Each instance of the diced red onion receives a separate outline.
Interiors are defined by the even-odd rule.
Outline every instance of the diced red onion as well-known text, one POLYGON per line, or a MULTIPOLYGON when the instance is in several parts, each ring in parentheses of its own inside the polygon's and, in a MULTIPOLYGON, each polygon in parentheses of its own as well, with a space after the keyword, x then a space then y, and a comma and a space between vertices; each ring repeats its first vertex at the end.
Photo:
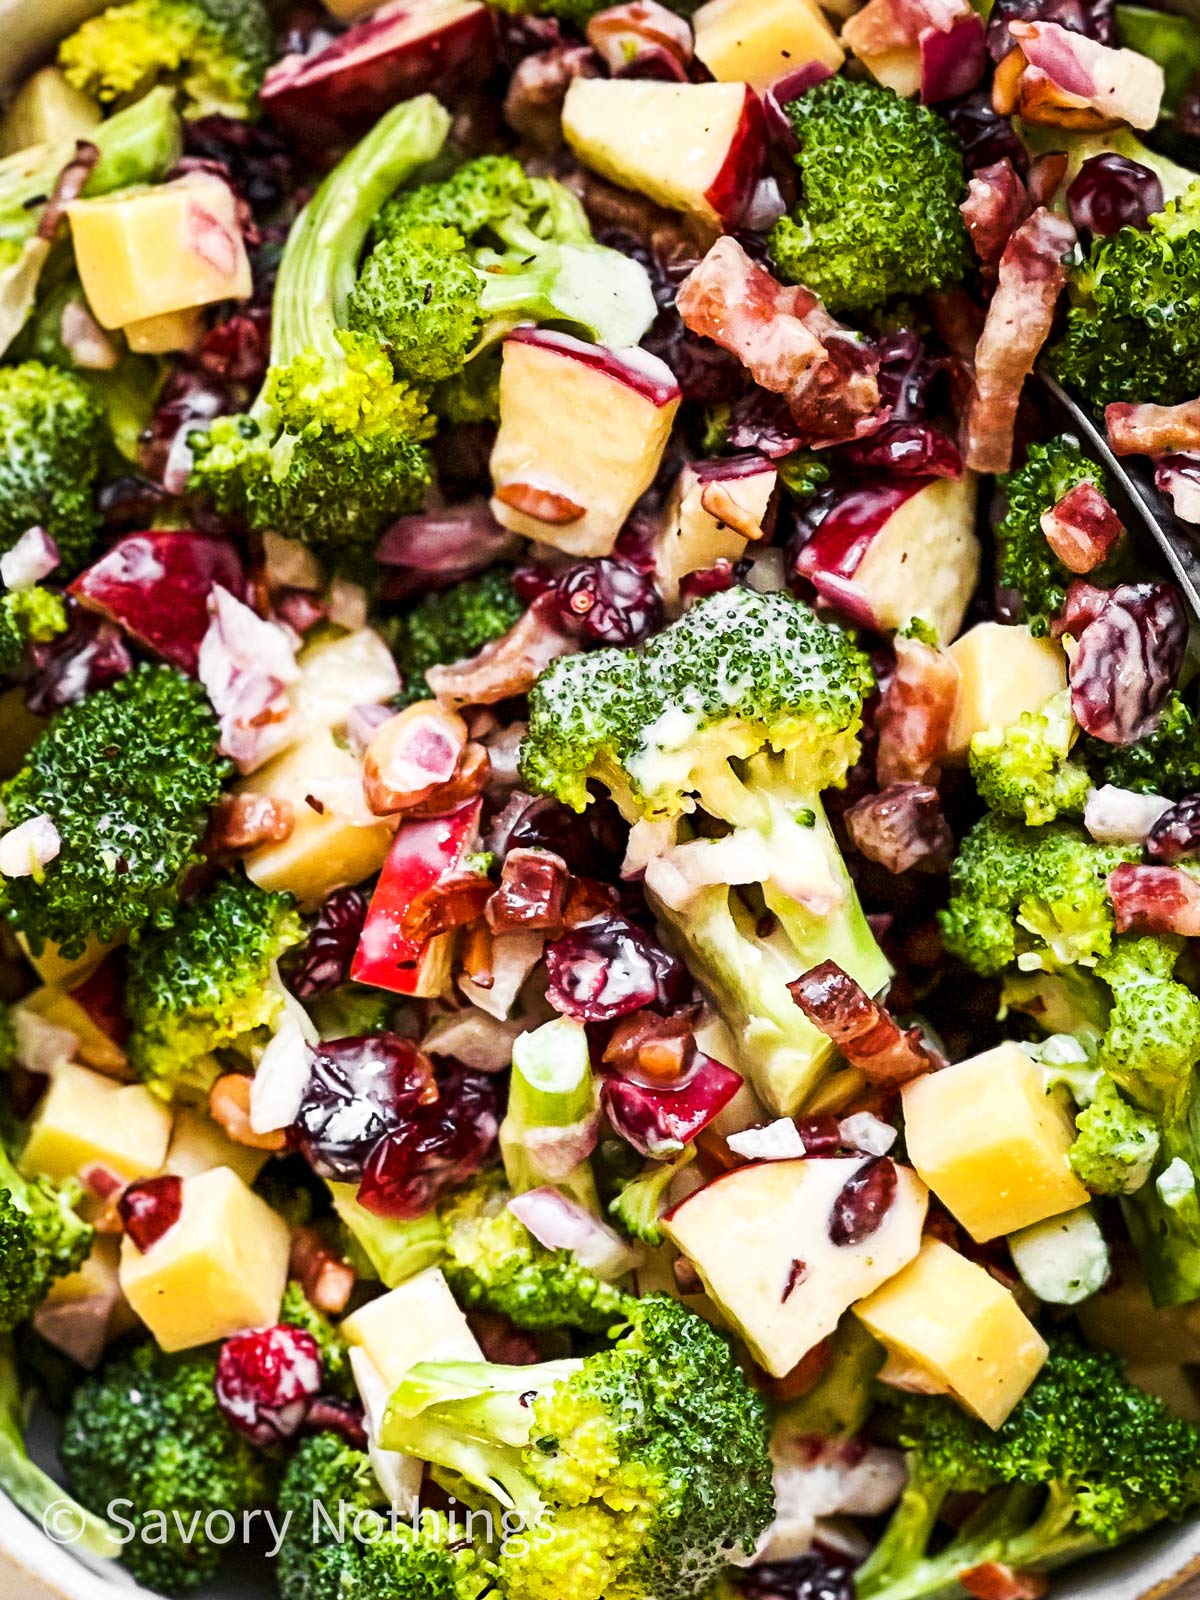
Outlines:
POLYGON ((784 1117, 764 1126, 752 1128, 728 1136, 726 1141, 730 1150, 749 1161, 765 1161, 800 1158, 805 1155, 805 1146, 793 1119, 784 1117))
POLYGON ((469 573, 484 569, 514 552, 520 541, 496 522, 486 501, 480 499, 457 506, 413 514, 401 518, 384 533, 375 554, 376 561, 385 566, 414 569, 431 574, 469 573))
POLYGON ((349 746, 355 755, 361 757, 368 746, 375 731, 395 715, 394 708, 373 703, 354 706, 347 717, 345 732, 349 746))
POLYGON ((1124 844, 1141 844, 1153 826, 1172 805, 1164 796, 1142 794, 1111 785, 1090 791, 1085 805, 1084 825, 1091 837, 1101 843, 1124 844))
POLYGON ((61 836, 52 819, 43 813, 30 818, 0 836, 0 877, 13 878, 32 876, 37 877, 45 866, 57 857, 61 848, 61 836))
POLYGON ((1183 521, 1200 526, 1200 452, 1170 454, 1156 463, 1155 480, 1158 490, 1170 498, 1175 514, 1183 521))
POLYGON ((311 1076, 311 1060, 309 1045, 295 1011, 300 1009, 298 1005, 284 1013, 272 1038, 260 1058, 250 1089, 250 1127, 255 1134, 265 1134, 290 1127, 295 1123, 311 1076))
POLYGON ((0 556, 0 581, 8 591, 22 591, 33 587, 59 565, 60 553, 55 540, 39 525, 27 529, 9 550, 0 556))
POLYGON ((226 589, 217 584, 209 597, 210 623, 199 650, 198 674, 221 724, 221 749, 235 761, 243 773, 252 772, 296 737, 298 722, 285 688, 300 678, 293 639, 282 626, 265 620, 226 589))
POLYGON ((766 232, 786 213, 788 208, 777 183, 773 177, 768 176, 761 179, 754 189, 747 207, 740 220, 741 227, 752 232, 766 232))
POLYGON ((513 1197, 507 1207, 545 1248, 572 1252, 581 1265, 607 1281, 616 1280, 630 1272, 636 1264, 636 1257, 624 1240, 611 1228, 585 1208, 548 1185, 513 1197))

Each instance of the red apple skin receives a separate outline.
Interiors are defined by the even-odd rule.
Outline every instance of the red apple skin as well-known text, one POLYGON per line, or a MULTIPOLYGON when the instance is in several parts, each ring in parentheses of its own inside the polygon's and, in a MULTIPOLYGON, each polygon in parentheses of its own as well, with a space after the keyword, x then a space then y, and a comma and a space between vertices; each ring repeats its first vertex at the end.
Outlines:
POLYGON ((765 121, 760 100, 754 91, 747 85, 741 116, 721 167, 704 196, 726 229, 733 228, 743 215, 763 170, 766 156, 766 138, 765 121))
POLYGON ((691 463, 691 469, 699 483, 734 481, 767 473, 774 473, 776 469, 773 464, 761 455, 753 452, 733 457, 704 459, 691 463))
POLYGON ((604 373, 643 396, 659 408, 672 404, 682 396, 679 386, 664 363, 645 352, 638 352, 634 359, 627 359, 624 354, 601 345, 591 344, 566 334, 531 326, 518 328, 508 335, 507 341, 538 346, 559 352, 584 365, 604 373), (659 378, 657 368, 665 375, 659 378))
POLYGON ((333 139, 364 134, 384 112, 404 99, 428 91, 442 92, 487 80, 496 59, 495 24, 486 5, 467 0, 440 19, 412 0, 397 0, 365 18, 312 57, 287 56, 268 71, 260 96, 263 109, 298 139, 311 146, 333 139))
POLYGON ((140 644, 189 675, 196 676, 200 645, 209 625, 208 598, 214 586, 222 586, 241 599, 245 589, 244 571, 235 547, 220 539, 188 530, 153 530, 125 535, 70 585, 69 592, 85 607, 111 620, 140 644))
POLYGON ((896 479, 854 489, 833 507, 796 559, 795 572, 810 581, 820 597, 858 624, 873 629, 877 624, 874 608, 866 594, 854 582, 854 575, 872 542, 898 510, 932 480, 927 478, 896 479))
POLYGON ((457 868, 478 837, 482 800, 475 798, 448 815, 402 823, 387 857, 371 900, 349 976, 355 981, 399 994, 413 994, 419 986, 422 965, 432 941, 415 941, 401 932, 401 924, 414 899, 457 868))

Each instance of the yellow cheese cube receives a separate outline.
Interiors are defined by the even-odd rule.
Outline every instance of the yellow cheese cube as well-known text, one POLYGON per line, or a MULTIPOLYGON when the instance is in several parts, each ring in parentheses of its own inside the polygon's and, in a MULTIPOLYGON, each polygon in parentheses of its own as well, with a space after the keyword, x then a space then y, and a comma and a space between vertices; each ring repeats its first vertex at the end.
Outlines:
POLYGON ((718 81, 746 82, 760 92, 789 72, 813 61, 836 73, 846 56, 825 16, 812 0, 709 0, 694 13, 695 53, 718 81))
POLYGON ((183 1181, 183 1199, 180 1219, 143 1254, 127 1235, 121 1247, 120 1284, 131 1306, 166 1352, 190 1348, 276 1322, 288 1274, 290 1234, 287 1224, 230 1169, 218 1168, 183 1181))
POLYGON ((361 1347, 393 1390, 413 1366, 422 1361, 476 1361, 482 1359, 480 1348, 439 1267, 430 1267, 386 1294, 370 1302, 340 1324, 341 1335, 352 1348, 361 1347))
POLYGON ((983 1269, 938 1240, 926 1239, 917 1257, 896 1276, 854 1307, 857 1317, 901 1365, 929 1374, 936 1392, 949 1392, 966 1408, 994 1429, 1001 1425, 1036 1376, 1049 1353, 1046 1344, 1018 1306, 1014 1296, 983 1269))
POLYGON ((11 102, 0 123, 0 156, 8 156, 35 146, 65 144, 87 136, 102 120, 100 108, 89 96, 72 86, 58 67, 48 65, 32 75, 22 86, 11 102))
POLYGON ((159 1172, 166 1154, 173 1120, 167 1106, 140 1084, 123 1085, 77 1064, 65 1064, 58 1068, 34 1117, 20 1163, 23 1172, 60 1179, 84 1174, 92 1166, 102 1167, 125 1179, 134 1179, 159 1172))
POLYGON ((1045 1091, 1041 1070, 1015 1042, 1007 1042, 987 1052, 907 1083, 902 1092, 907 1150, 912 1163, 936 1195, 976 1240, 986 1241, 1087 1204, 1089 1194, 1070 1169, 1068 1155, 1075 1133, 1066 1112, 1045 1091))
POLYGON ((228 299, 243 299, 251 295, 251 271, 231 189, 218 178, 196 173, 163 185, 133 189, 68 205, 77 268, 92 312, 104 327, 116 328, 148 318, 228 299))
POLYGON ((136 353, 159 354, 190 350, 198 343, 205 327, 200 308, 193 307, 143 318, 125 325, 123 331, 130 350, 136 353))
POLYGON ((126 1055, 123 1049, 105 1033, 72 995, 55 987, 44 985, 24 998, 17 1009, 29 1012, 55 1026, 63 1028, 74 1034, 78 1042, 75 1051, 76 1058, 83 1063, 109 1073, 119 1072, 126 1064, 126 1055))
POLYGON ((218 1167, 228 1167, 246 1183, 252 1185, 268 1158, 268 1152, 237 1143, 230 1139, 210 1117, 195 1109, 183 1108, 176 1115, 172 1136, 163 1168, 164 1172, 186 1178, 194 1177, 218 1167))
POLYGON ((1035 711, 1051 696, 1067 688, 1066 659, 1060 644, 1048 637, 1034 638, 1026 627, 987 622, 976 625, 952 644, 948 652, 959 669, 959 687, 948 742, 948 759, 965 764, 973 734, 994 727, 1007 727, 1027 711, 1035 711))
POLYGON ((380 870, 394 836, 390 825, 370 819, 361 798, 361 764, 326 728, 319 728, 241 783, 240 792, 260 794, 292 802, 295 823, 291 835, 281 843, 264 845, 246 855, 244 866, 249 877, 263 890, 286 890, 307 906, 321 902, 335 887, 356 883, 380 870), (340 797, 338 810, 321 795, 332 796, 336 789, 340 797), (360 808, 352 815, 347 809, 355 803, 360 808))

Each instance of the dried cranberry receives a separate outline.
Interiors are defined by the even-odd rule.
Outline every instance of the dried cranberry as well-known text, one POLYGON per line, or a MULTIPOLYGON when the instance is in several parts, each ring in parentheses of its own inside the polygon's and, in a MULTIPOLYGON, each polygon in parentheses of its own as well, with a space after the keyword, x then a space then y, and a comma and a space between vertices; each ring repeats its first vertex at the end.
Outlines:
POLYGON ((235 383, 257 390, 265 377, 269 353, 269 325, 266 318, 250 314, 238 313, 213 328, 205 335, 196 354, 196 360, 201 369, 222 383, 235 383))
POLYGON ((519 597, 531 601, 547 591, 554 595, 557 617, 564 630, 588 642, 620 646, 636 642, 655 630, 662 621, 662 602, 650 576, 629 561, 606 557, 577 562, 556 573, 536 566, 519 568, 514 580, 519 597))
POLYGON ((296 1122, 301 1145, 313 1168, 323 1177, 350 1182, 360 1178, 371 1152, 383 1137, 403 1123, 421 1104, 435 1098, 431 1064, 413 1042, 390 1032, 324 1041, 313 1051, 312 1071, 296 1122))
POLYGON ((140 1252, 145 1253, 178 1222, 182 1212, 183 1194, 182 1178, 172 1175, 165 1175, 135 1182, 126 1187, 117 1203, 117 1210, 126 1233, 140 1252))
POLYGON ((217 1363, 214 1391, 223 1416, 233 1428, 262 1447, 294 1437, 304 1422, 310 1403, 319 1394, 323 1379, 323 1362, 318 1344, 309 1331, 283 1324, 230 1337, 222 1346, 217 1363))
POLYGON ((25 688, 26 706, 36 716, 46 717, 111 684, 132 669, 133 661, 120 631, 110 623, 84 611, 75 602, 69 602, 69 629, 51 643, 31 646, 28 654, 34 668, 25 688))
POLYGON ((835 1155, 844 1145, 839 1119, 830 1113, 818 1116, 797 1120, 796 1126, 807 1157, 821 1157, 835 1155))
POLYGON ((142 529, 150 526, 168 497, 160 485, 139 474, 124 474, 101 485, 96 494, 96 506, 108 530, 142 529))
POLYGON ((1008 158, 1018 172, 1024 173, 1028 165, 1027 154, 1009 119, 993 110, 990 91, 985 89, 976 92, 942 109, 961 146, 965 166, 969 173, 1008 158))
POLYGON ((366 1164, 358 1194, 359 1203, 377 1215, 411 1220, 426 1213, 444 1191, 477 1172, 491 1153, 499 1127, 499 1104, 495 1080, 487 1075, 454 1066, 440 1078, 438 1101, 415 1108, 395 1130, 377 1143, 366 1164))
POLYGON ((1183 665, 1189 629, 1186 610, 1178 591, 1168 583, 1125 584, 1114 589, 1098 615, 1083 628, 1069 672, 1072 710, 1078 723, 1088 733, 1108 743, 1122 745, 1131 743, 1151 732, 1183 665))
POLYGON ((1200 854, 1200 794, 1193 794, 1184 797, 1162 814, 1149 830, 1145 843, 1146 852, 1152 859, 1172 864, 1182 859, 1200 854))
POLYGON ((603 1104, 615 1131, 638 1151, 649 1158, 677 1153, 711 1122, 738 1093, 743 1081, 734 1071, 697 1050, 687 1072, 674 1081, 651 1084, 618 1074, 606 1079, 603 1086, 603 1104))
POLYGON ((891 408, 891 422, 913 422, 928 415, 935 396, 935 386, 944 371, 945 361, 932 353, 917 334, 908 329, 899 329, 883 336, 876 347, 879 363, 878 381, 881 403, 891 408))
POLYGON ((357 888, 344 888, 331 893, 322 905, 309 936, 296 954, 297 966, 289 980, 293 992, 302 1000, 329 991, 347 981, 351 964, 365 920, 368 904, 367 897, 357 888))
POLYGON ((339 1433, 352 1448, 366 1451, 368 1441, 362 1410, 351 1401, 331 1396, 318 1396, 309 1406, 303 1424, 306 1433, 329 1431, 339 1433))
POLYGON ((829 1237, 835 1246, 846 1247, 860 1244, 877 1231, 893 1201, 897 1186, 897 1174, 894 1162, 886 1155, 866 1160, 846 1182, 835 1201, 828 1225, 829 1237))
POLYGON ((738 580, 737 565, 723 558, 711 567, 682 575, 679 586, 681 596, 688 599, 698 599, 733 588, 738 580))
POLYGON ((852 1563, 840 1553, 815 1549, 788 1561, 759 1563, 737 1574, 736 1586, 751 1600, 854 1600, 855 1590, 852 1563))
POLYGON ((686 969, 643 930, 620 915, 598 917, 583 923, 546 946, 545 957, 549 980, 546 998, 561 1013, 586 1022, 607 1022, 646 1006, 666 1006, 685 997, 689 986, 686 969))
POLYGON ((1083 34, 1103 44, 1112 45, 1116 43, 1115 20, 1115 0, 996 0, 989 14, 987 41, 989 52, 997 63, 1005 58, 1015 46, 1007 25, 1014 21, 1040 21, 1058 24, 1069 31, 1083 34))
POLYGON ((941 430, 927 424, 898 422, 886 424, 865 439, 846 445, 843 457, 862 467, 886 471, 902 477, 929 476, 956 479, 962 475, 962 459, 956 446, 941 430))
POLYGON ((1109 235, 1126 226, 1145 230, 1150 216, 1163 209, 1164 191, 1158 175, 1147 166, 1109 151, 1093 157, 1083 163, 1067 191, 1067 206, 1072 221, 1078 229, 1090 229, 1094 234, 1109 235))
POLYGON ((287 195, 293 183, 293 164, 288 143, 269 123, 248 121, 218 114, 185 121, 185 150, 189 156, 223 165, 227 170, 237 193, 256 211, 273 211, 287 195))

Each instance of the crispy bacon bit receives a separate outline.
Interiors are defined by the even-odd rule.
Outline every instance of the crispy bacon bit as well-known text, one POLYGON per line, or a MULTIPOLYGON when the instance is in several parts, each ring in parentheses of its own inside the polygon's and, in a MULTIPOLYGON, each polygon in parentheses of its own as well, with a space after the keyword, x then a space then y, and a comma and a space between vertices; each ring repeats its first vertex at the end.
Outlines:
POLYGON ((764 537, 764 530, 760 522, 744 507, 740 504, 727 487, 715 480, 704 484, 700 493, 700 503, 703 509, 717 521, 749 541, 756 541, 764 537))
POLYGON ((561 123, 563 103, 571 83, 576 77, 596 77, 602 74, 602 63, 595 51, 586 46, 561 45, 523 58, 513 71, 503 105, 504 119, 513 131, 539 149, 551 153, 558 151, 563 143, 561 123))
POLYGON ((809 1271, 808 1264, 800 1258, 794 1258, 791 1262, 784 1287, 781 1296, 781 1302, 785 1303, 794 1291, 798 1287, 806 1280, 809 1271))
POLYGON ((1108 879, 1108 892, 1114 911, 1117 932, 1173 933, 1188 937, 1200 936, 1200 881, 1182 869, 1168 866, 1125 863, 1117 867, 1108 879))
POLYGON ((992 87, 992 108, 999 117, 1010 117, 1017 109, 1021 80, 1027 67, 1027 62, 1021 51, 1013 46, 996 65, 992 87))
POLYGON ((1170 498, 1176 516, 1189 523, 1200 524, 1200 452, 1172 454, 1159 460, 1155 470, 1155 482, 1159 491, 1170 498))
POLYGON ((566 862, 558 855, 546 849, 517 848, 510 851, 504 860, 500 884, 488 901, 485 913, 489 927, 498 932, 521 928, 562 931, 563 911, 569 877, 566 862))
POLYGON ((1041 1600, 1049 1591, 1049 1579, 1045 1574, 1018 1571, 1003 1563, 988 1561, 958 1573, 958 1582, 974 1600, 1041 1600))
POLYGON ((1065 152, 1050 151, 1036 158, 1031 164, 1026 180, 1026 186, 1034 206, 1051 206, 1069 167, 1069 158, 1065 152))
POLYGON ((929 872, 945 872, 953 853, 953 835, 942 813, 938 791, 930 785, 914 782, 901 782, 890 785, 880 793, 866 796, 846 811, 844 819, 852 841, 862 855, 896 875, 913 869, 929 872))
POLYGON ((940 1066, 941 1062, 924 1043, 917 1028, 902 1030, 884 1006, 872 999, 858 983, 833 961, 824 961, 787 986, 792 997, 811 1022, 830 1038, 851 1065, 859 1069, 871 1083, 899 1085, 940 1066))
POLYGON ((252 1130, 250 1118, 250 1103, 252 1080, 241 1073, 228 1073, 219 1077, 213 1085, 209 1095, 209 1114, 233 1142, 255 1149, 278 1152, 286 1148, 287 1136, 284 1129, 258 1134, 252 1130))
POLYGON ((939 761, 945 753, 958 690, 958 669, 949 655, 914 639, 896 638, 896 666, 883 697, 876 722, 879 738, 876 763, 878 781, 883 790, 902 782, 924 783, 936 779, 939 761))
POLYGON ((1105 410, 1105 421, 1109 442, 1116 455, 1142 454, 1154 457, 1176 452, 1200 449, 1200 398, 1172 406, 1118 402, 1108 405, 1105 410))
POLYGON ((1059 23, 1011 21, 1007 28, 1032 68, 1042 73, 1057 89, 1084 102, 1107 120, 1125 121, 1137 129, 1152 128, 1158 120, 1165 84, 1162 67, 1138 52, 1104 45, 1080 32, 1070 31, 1059 23))
POLYGON ((1082 482, 1074 487, 1053 507, 1041 516, 1040 525, 1051 548, 1068 571, 1078 574, 1090 572, 1103 563, 1124 530, 1118 515, 1099 489, 1091 482, 1082 482))
POLYGON ((663 1017, 649 1011, 638 1011, 621 1018, 617 1023, 603 1053, 603 1062, 619 1071, 640 1074, 655 1083, 672 1082, 683 1076, 694 1059, 696 1050, 692 1016, 685 1014, 663 1017))
POLYGON ((90 141, 80 140, 76 142, 73 156, 60 173, 54 188, 42 211, 35 236, 45 243, 52 243, 68 206, 80 197, 100 157, 99 147, 90 141))
POLYGON ((1067 281, 1066 258, 1075 243, 1075 230, 1068 221, 1040 208, 1014 231, 1000 258, 997 285, 974 357, 975 380, 966 418, 964 458, 971 469, 991 473, 1006 472, 1011 464, 1014 428, 1022 387, 1049 333, 1057 301, 1067 281))
POLYGON ((461 716, 434 703, 419 700, 380 725, 373 735, 363 757, 363 791, 368 807, 378 817, 404 812, 427 799, 453 779, 467 742, 467 727, 461 716))
POLYGON ((550 592, 537 597, 519 620, 502 637, 486 645, 475 656, 460 662, 433 667, 425 674, 430 688, 442 703, 450 706, 489 705, 528 692, 542 671, 557 657, 578 651, 579 641, 558 628, 556 597, 550 592))
POLYGON ((207 855, 223 855, 244 853, 266 843, 280 843, 289 838, 294 828, 295 812, 293 803, 289 800, 248 793, 222 796, 211 815, 203 846, 207 855))
POLYGON ((1008 157, 976 171, 969 181, 967 198, 959 208, 978 257, 985 268, 994 269, 1012 233, 1029 214, 1030 202, 1026 189, 1008 157))
POLYGON ((289 1272, 300 1282, 306 1298, 316 1309, 328 1315, 338 1316, 344 1311, 356 1282, 355 1270, 331 1248, 316 1228, 302 1225, 293 1231, 289 1272))
POLYGON ((494 887, 486 874, 466 871, 446 875, 414 898, 406 910, 401 922, 401 932, 413 941, 422 942, 453 929, 476 921, 483 913, 494 887))
POLYGON ((566 526, 576 521, 584 515, 586 508, 558 491, 524 482, 515 482, 495 486, 495 498, 515 510, 536 520, 551 526, 566 526))
POLYGON ((693 54, 692 31, 687 22, 653 0, 628 0, 628 3, 613 6, 595 14, 587 23, 586 34, 588 42, 602 58, 610 71, 616 74, 640 56, 664 53, 675 63, 682 81, 693 54))

